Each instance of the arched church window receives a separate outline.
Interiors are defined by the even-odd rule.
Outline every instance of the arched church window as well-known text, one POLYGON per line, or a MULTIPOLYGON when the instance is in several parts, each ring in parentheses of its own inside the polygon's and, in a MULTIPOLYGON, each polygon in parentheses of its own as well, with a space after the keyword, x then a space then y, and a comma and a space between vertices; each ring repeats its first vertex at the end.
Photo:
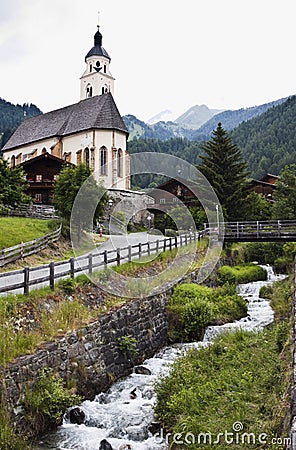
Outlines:
POLYGON ((43 147, 41 153, 41 154, 45 154, 47 152, 45 147, 43 147))
POLYGON ((106 176, 107 174, 107 165, 106 167, 107 161, 107 148, 103 146, 103 147, 100 148, 100 175, 102 175, 106 176))
POLYGON ((85 148, 84 150, 83 157, 83 161, 88 167, 90 162, 90 157, 89 148, 85 148))
POLYGON ((86 88, 86 97, 88 98, 92 97, 92 94, 93 90, 91 85, 89 83, 86 88))
POLYGON ((122 177, 123 175, 123 154, 121 149, 118 149, 117 156, 117 175, 118 177, 122 177))
POLYGON ((107 71, 107 67, 105 63, 104 68, 104 73, 108 72, 107 71))
POLYGON ((11 158, 11 165, 10 163, 11 168, 14 168, 15 166, 15 158, 14 154, 11 158))
POLYGON ((88 71, 92 72, 92 64, 90 64, 90 70, 88 71))

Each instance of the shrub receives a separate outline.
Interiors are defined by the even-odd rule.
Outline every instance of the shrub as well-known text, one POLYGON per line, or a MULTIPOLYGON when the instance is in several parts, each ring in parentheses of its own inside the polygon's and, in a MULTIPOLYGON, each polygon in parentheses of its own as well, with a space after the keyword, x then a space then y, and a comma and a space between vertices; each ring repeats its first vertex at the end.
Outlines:
POLYGON ((33 430, 37 433, 43 430, 45 423, 53 427, 61 423, 62 417, 66 409, 77 404, 81 403, 82 399, 77 395, 73 394, 63 386, 63 380, 54 376, 51 370, 45 369, 31 389, 27 390, 23 403, 24 410, 27 418, 32 424, 33 430))
POLYGON ((233 267, 225 265, 218 269, 217 276, 217 281, 219 285, 222 285, 228 282, 228 283, 232 284, 245 283, 256 281, 265 280, 267 279, 267 273, 265 269, 258 265, 254 264, 244 264, 246 265, 233 266, 233 267))
POLYGON ((185 305, 185 307, 182 312, 182 319, 184 324, 185 338, 190 341, 202 339, 204 334, 205 329, 210 323, 213 317, 213 310, 211 302, 203 299, 195 299, 195 300, 185 305))
POLYGON ((273 291, 273 287, 270 285, 268 286, 262 286, 260 289, 259 296, 262 298, 267 299, 271 299, 273 291))
POLYGON ((222 323, 239 319, 247 315, 247 304, 245 300, 236 293, 236 287, 228 283, 221 287, 215 289, 191 283, 184 283, 176 287, 169 302, 168 309, 169 328, 168 333, 169 340, 173 342, 199 340, 203 338, 205 329, 208 325, 222 323))
POLYGON ((119 338, 118 339, 118 347, 120 351, 126 355, 130 354, 132 356, 136 356, 138 353, 137 344, 137 340, 133 337, 130 335, 126 335, 119 338))

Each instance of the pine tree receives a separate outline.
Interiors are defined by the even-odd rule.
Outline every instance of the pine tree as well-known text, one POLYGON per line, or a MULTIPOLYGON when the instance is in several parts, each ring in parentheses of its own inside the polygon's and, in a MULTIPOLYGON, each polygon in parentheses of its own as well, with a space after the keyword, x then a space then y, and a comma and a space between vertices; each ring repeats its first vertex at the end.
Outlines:
POLYGON ((233 143, 231 138, 228 134, 222 127, 221 123, 218 123, 217 129, 213 131, 211 139, 201 146, 205 154, 200 156, 202 164, 198 167, 203 174, 207 179, 215 191, 224 210, 225 218, 230 221, 241 219, 244 215, 244 202, 246 197, 247 175, 247 166, 242 158, 242 154, 240 149, 237 145, 233 143))

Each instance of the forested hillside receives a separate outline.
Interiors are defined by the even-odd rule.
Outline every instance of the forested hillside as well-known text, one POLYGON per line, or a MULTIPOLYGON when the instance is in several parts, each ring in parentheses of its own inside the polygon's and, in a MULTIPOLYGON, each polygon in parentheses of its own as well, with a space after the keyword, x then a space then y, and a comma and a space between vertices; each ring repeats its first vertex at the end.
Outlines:
POLYGON ((269 109, 261 115, 247 122, 242 123, 241 125, 232 131, 232 135, 233 141, 239 145, 253 177, 258 178, 268 172, 278 174, 285 165, 295 163, 296 159, 296 96, 292 96, 283 103, 269 109))
POLYGON ((286 101, 288 99, 286 98, 278 100, 258 106, 246 108, 242 108, 238 110, 230 110, 224 111, 216 115, 209 120, 197 130, 193 133, 191 138, 194 140, 203 140, 204 138, 208 139, 212 131, 216 128, 218 123, 221 122, 224 129, 228 131, 232 130, 237 127, 243 122, 250 120, 255 117, 259 116, 269 109, 273 107, 286 101))
MULTIPOLYGON (((163 141, 155 139, 141 139, 128 142, 128 149, 130 153, 153 152, 158 152, 170 154, 180 158, 184 159, 193 164, 199 163, 199 154, 201 153, 200 142, 193 142, 186 139, 178 138, 174 138, 166 141, 163 141)), ((140 174, 132 177, 132 185, 142 188, 148 187, 152 182, 158 184, 159 184, 165 181, 164 177, 160 177, 149 174, 140 174)))
POLYGON ((40 109, 33 104, 28 104, 26 103, 21 106, 20 104, 15 105, 0 98, 0 138, 1 136, 0 145, 1 149, 5 144, 11 135, 19 125, 23 121, 25 117, 35 116, 42 113, 40 109))

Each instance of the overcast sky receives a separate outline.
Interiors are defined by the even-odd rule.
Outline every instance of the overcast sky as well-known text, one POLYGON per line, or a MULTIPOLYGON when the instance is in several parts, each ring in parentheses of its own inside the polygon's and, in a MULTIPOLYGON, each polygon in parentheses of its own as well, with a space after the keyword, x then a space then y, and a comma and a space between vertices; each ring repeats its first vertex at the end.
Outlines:
POLYGON ((1 97, 13 103, 33 102, 44 112, 78 102, 80 93, 80 77, 85 69, 84 57, 93 45, 93 36, 96 31, 99 9, 103 46, 111 57, 111 72, 115 79, 115 100, 121 114, 133 114, 144 121, 166 108, 180 114, 193 105, 205 104, 211 108, 226 109, 235 109, 257 105, 295 94, 295 60, 295 0, 107 0, 0 0, 0 75, 1 97))

